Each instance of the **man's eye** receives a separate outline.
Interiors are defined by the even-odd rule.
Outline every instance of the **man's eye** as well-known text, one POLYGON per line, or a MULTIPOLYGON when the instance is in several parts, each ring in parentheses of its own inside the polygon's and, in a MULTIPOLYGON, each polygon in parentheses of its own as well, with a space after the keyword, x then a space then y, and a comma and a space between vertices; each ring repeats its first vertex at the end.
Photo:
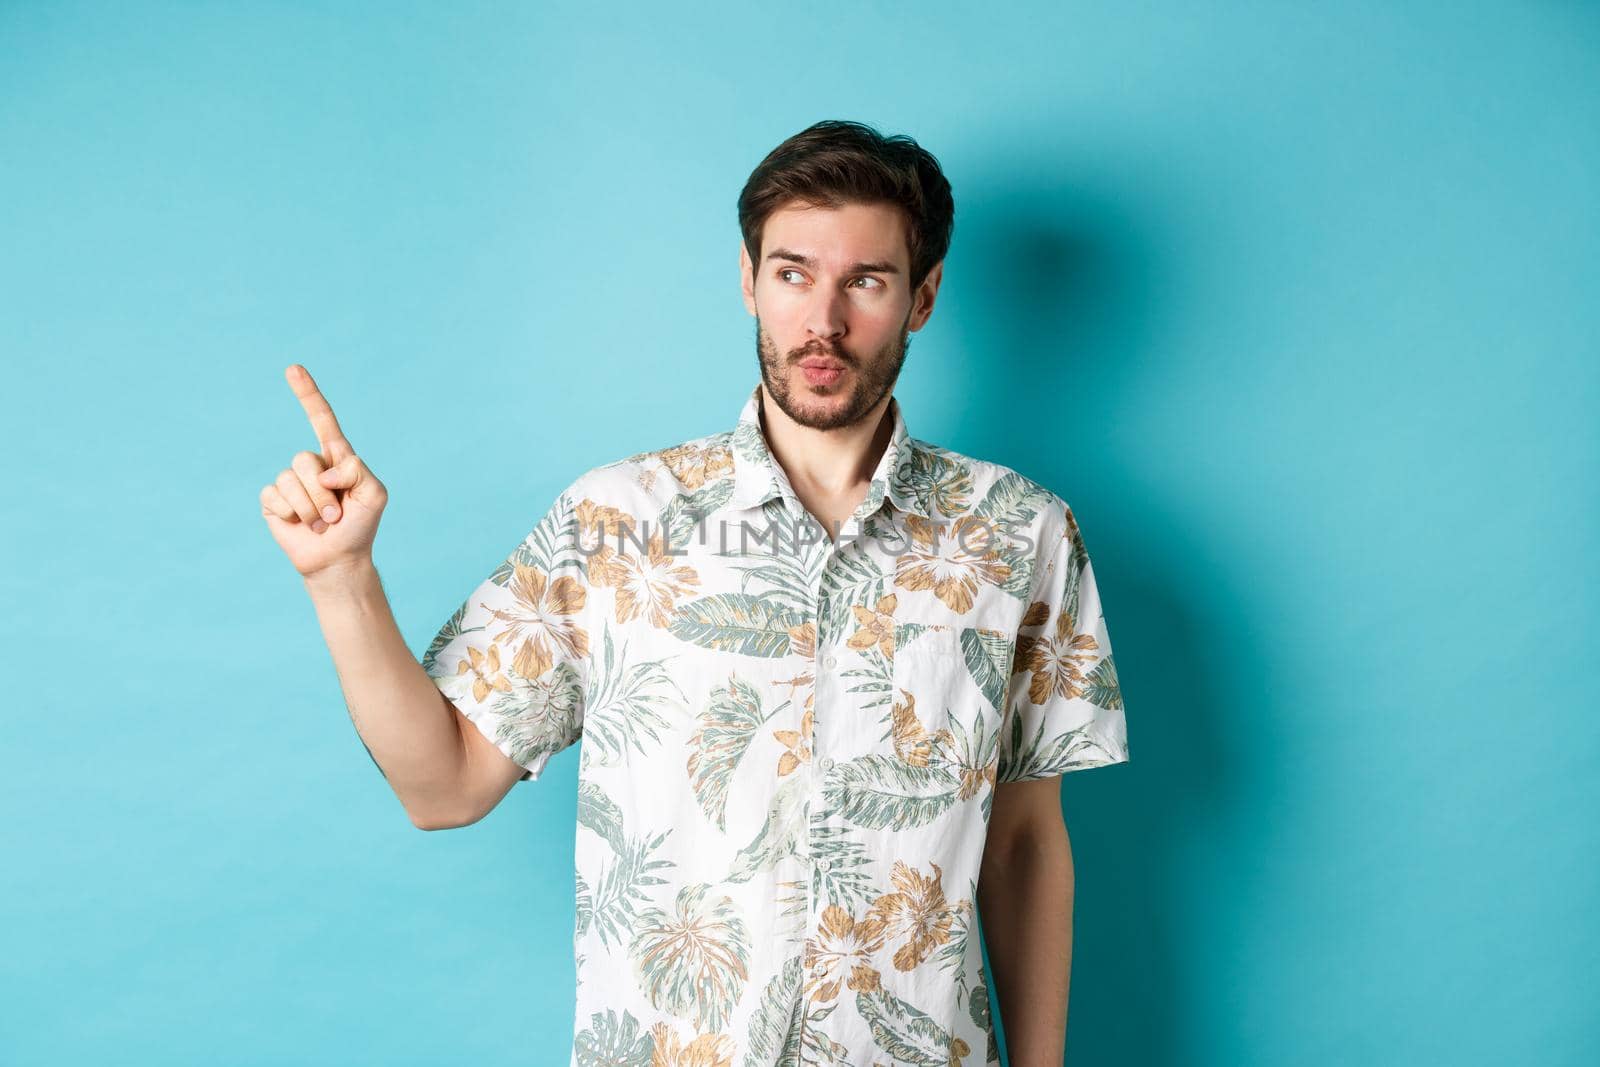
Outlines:
MULTIPOLYGON (((879 279, 868 276, 864 276, 853 280, 855 282, 864 282, 872 284, 863 286, 863 288, 882 288, 884 283, 879 279)), ((791 268, 782 268, 775 275, 782 280, 787 280, 786 276, 791 274, 798 275, 799 272, 791 268)))

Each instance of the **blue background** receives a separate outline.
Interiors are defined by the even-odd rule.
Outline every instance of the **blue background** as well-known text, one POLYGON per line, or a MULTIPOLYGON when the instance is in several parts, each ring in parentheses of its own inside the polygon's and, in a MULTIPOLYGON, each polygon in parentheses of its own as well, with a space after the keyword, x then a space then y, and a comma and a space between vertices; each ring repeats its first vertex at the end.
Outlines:
POLYGON ((415 830, 356 739, 308 598, 262 523, 256 494, 313 437, 282 375, 297 360, 316 374, 357 449, 392 491, 375 556, 406 638, 416 650, 582 469, 730 426, 756 378, 753 328, 738 295, 735 196, 766 150, 818 118, 852 118, 916 137, 943 162, 957 197, 957 228, 934 318, 914 339, 899 391, 913 435, 1021 469, 1071 502, 1093 555, 1127 697, 1132 763, 1064 780, 1079 885, 1067 1059, 1080 1064, 1258 1065, 1596 1063, 1600 772, 1595 656, 1597 387, 1600 383, 1600 10, 1587 4, 952 4, 612 6, 0 4, 0 336, 7 385, 6 608, 0 1062, 565 1064, 572 1019, 571 924, 576 748, 471 829, 415 830))

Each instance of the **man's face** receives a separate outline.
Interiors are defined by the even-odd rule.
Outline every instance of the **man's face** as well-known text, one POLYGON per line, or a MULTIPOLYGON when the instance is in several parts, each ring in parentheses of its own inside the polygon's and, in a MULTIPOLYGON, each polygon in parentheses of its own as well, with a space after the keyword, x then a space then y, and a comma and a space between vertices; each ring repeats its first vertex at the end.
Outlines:
POLYGON ((796 204, 774 211, 764 226, 760 264, 752 264, 741 241, 741 266, 745 304, 757 322, 757 350, 765 392, 794 422, 816 429, 833 429, 857 423, 892 391, 909 346, 909 333, 920 329, 930 314, 943 266, 937 265, 916 293, 911 292, 905 218, 897 208, 884 204, 847 204, 836 209, 796 204))

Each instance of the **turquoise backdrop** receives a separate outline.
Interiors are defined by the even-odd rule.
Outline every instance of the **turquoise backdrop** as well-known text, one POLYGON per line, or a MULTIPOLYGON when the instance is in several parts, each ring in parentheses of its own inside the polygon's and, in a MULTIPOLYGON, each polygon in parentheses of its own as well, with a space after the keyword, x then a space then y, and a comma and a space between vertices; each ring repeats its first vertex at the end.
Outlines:
POLYGON ((9 1064, 565 1064, 570 1033, 575 748, 470 829, 426 834, 413 827, 356 739, 309 601, 260 518, 257 491, 314 439, 282 375, 297 360, 317 375, 355 446, 392 491, 375 554, 398 620, 416 650, 581 469, 731 426, 756 377, 752 324, 738 296, 735 196, 767 149, 819 118, 852 118, 916 137, 943 161, 958 200, 955 236, 934 318, 914 340, 898 392, 913 435, 1020 469, 1070 501, 1094 557, 1128 705, 1131 763, 1065 778, 1078 884, 1068 1063, 1213 1067, 1599 1063, 1600 726, 1595 647, 1600 276, 1600 7, 1585 3, 615 5, 0 3, 0 345, 6 374, 5 639, 10 650, 0 791, 0 1061, 9 1064))

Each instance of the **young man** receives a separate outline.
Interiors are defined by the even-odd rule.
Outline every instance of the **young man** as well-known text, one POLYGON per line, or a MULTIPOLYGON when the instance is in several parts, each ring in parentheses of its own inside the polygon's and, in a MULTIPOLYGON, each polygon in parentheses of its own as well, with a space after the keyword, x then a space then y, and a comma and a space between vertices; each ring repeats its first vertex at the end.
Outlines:
POLYGON ((732 428, 590 469, 567 486, 540 521, 448 619, 418 663, 401 640, 369 552, 387 493, 352 450, 303 367, 287 373, 322 441, 262 492, 263 516, 311 591, 359 735, 418 827, 464 827, 489 813, 517 781, 538 778, 553 754, 580 740, 575 937, 578 989, 573 1065, 998 1064, 979 938, 980 911, 1014 1066, 1058 1065, 1063 1057, 1074 874, 1058 796, 1061 773, 1128 760, 1123 707, 1092 567, 1065 500, 1013 470, 911 438, 893 390, 910 338, 930 317, 950 236, 954 203, 936 160, 907 137, 885 139, 861 124, 823 121, 778 146, 754 171, 739 200, 743 300, 756 321, 760 377, 732 428))

